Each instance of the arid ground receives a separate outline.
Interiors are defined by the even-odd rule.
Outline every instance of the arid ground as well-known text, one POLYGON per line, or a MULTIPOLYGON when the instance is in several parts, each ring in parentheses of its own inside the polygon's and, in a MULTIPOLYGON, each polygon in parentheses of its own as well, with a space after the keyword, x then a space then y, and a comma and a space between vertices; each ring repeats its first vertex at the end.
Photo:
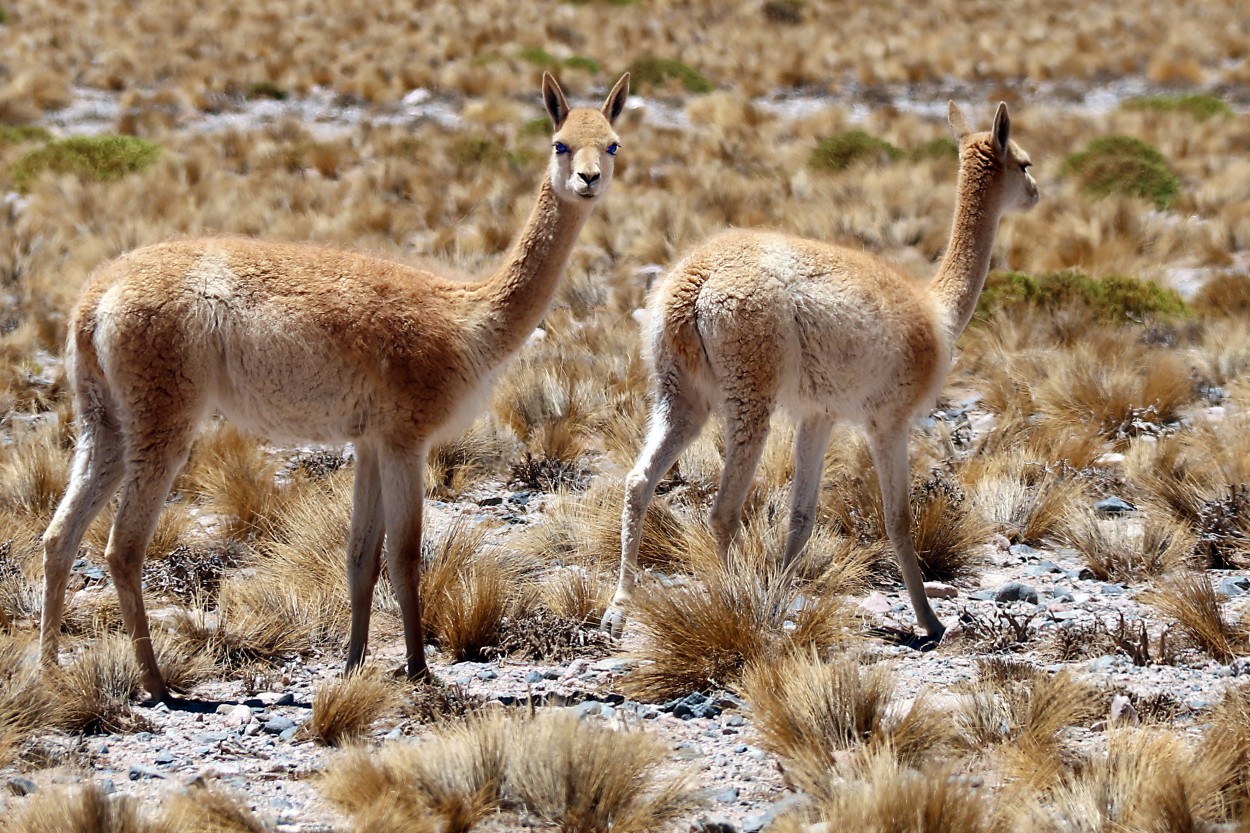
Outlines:
POLYGON ((1180 831, 1250 831, 1250 128, 1250 47, 1241 3, 1072 3, 587 0, 546 3, 287 0, 206 8, 185 0, 17 0, 0 6, 0 830, 565 830, 1180 831), (436 685, 409 686, 393 675, 403 656, 395 601, 382 579, 366 672, 343 680, 348 600, 342 564, 353 469, 351 448, 277 447, 212 421, 163 512, 143 578, 163 666, 185 697, 182 708, 146 705, 103 556, 111 508, 89 532, 74 568, 59 672, 36 666, 43 531, 64 488, 75 431, 61 357, 68 311, 93 268, 141 243, 211 233, 315 241, 482 275, 500 260, 527 215, 550 150, 539 81, 550 70, 578 103, 597 103, 623 70, 633 73, 614 182, 582 233, 551 313, 502 377, 481 419, 429 459, 425 604, 436 685), (704 519, 720 473, 720 427, 712 424, 662 483, 643 539, 641 595, 620 643, 597 633, 618 562, 622 480, 643 441, 649 390, 638 330, 648 286, 692 244, 728 226, 774 228, 882 255, 923 281, 934 272, 950 233, 958 158, 944 115, 950 98, 983 130, 1001 99, 1010 105, 1014 139, 1032 155, 1041 204, 1001 223, 986 289, 936 410, 916 427, 911 448, 914 531, 947 638, 932 652, 909 648, 910 610, 891 556, 866 443, 854 426, 838 427, 827 455, 819 521, 795 585, 775 581, 793 469, 794 427, 778 415, 751 495, 733 570, 721 569, 704 519))

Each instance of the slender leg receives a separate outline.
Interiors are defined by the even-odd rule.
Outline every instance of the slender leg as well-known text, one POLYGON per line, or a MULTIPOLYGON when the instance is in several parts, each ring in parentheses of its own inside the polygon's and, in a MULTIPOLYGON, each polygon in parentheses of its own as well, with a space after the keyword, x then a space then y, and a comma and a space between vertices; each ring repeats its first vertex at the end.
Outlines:
POLYGON ((729 550, 739 531, 743 506, 761 456, 770 427, 769 422, 773 403, 771 398, 754 395, 727 398, 725 412, 725 461, 717 494, 710 514, 709 521, 723 565, 729 565, 729 550))
POLYGON ((348 541, 346 562, 351 608, 351 627, 346 666, 348 672, 362 663, 367 642, 370 617, 375 585, 380 571, 380 555, 383 541, 384 519, 377 454, 372 448, 358 443, 356 451, 356 469, 352 518, 348 541))
POLYGON ((791 494, 791 510, 782 564, 783 572, 788 572, 810 537, 814 522, 819 494, 825 451, 833 422, 827 416, 805 418, 800 425, 796 441, 795 464, 795 476, 791 494))
POLYGON ((386 555, 389 574, 400 608, 405 637, 407 670, 409 679, 426 679, 429 675, 425 658, 420 590, 423 493, 423 479, 426 451, 424 447, 413 453, 400 454, 379 460, 386 533, 386 555))
POLYGON ((671 376, 670 381, 662 385, 651 415, 651 423, 643 450, 626 480, 622 515, 621 564, 617 588, 612 601, 601 622, 601 629, 616 638, 620 636, 625 620, 624 609, 631 600, 636 581, 637 559, 646 511, 659 481, 699 432, 708 417, 709 406, 703 398, 683 393, 671 376))
POLYGON ((870 441, 882 493, 886 530, 893 547, 917 621, 931 639, 940 639, 944 631, 944 627, 934 613, 925 594, 922 576, 911 532, 911 517, 908 489, 908 426, 891 427, 886 430, 870 430, 870 441))
POLYGON ((189 449, 191 432, 188 428, 182 437, 175 439, 170 450, 162 450, 154 444, 135 442, 133 447, 144 448, 149 457, 140 458, 132 454, 128 460, 118 509, 106 550, 106 558, 119 598, 121 616, 133 643, 147 690, 153 699, 167 701, 170 697, 156 660, 141 590, 141 575, 145 552, 176 474, 185 463, 189 449))
POLYGON ((58 659, 58 642, 70 566, 87 529, 103 507, 116 491, 124 469, 121 457, 122 444, 116 429, 110 426, 102 412, 85 413, 80 421, 80 431, 68 487, 43 537, 44 553, 44 593, 41 624, 41 660, 45 666, 56 666, 58 659))

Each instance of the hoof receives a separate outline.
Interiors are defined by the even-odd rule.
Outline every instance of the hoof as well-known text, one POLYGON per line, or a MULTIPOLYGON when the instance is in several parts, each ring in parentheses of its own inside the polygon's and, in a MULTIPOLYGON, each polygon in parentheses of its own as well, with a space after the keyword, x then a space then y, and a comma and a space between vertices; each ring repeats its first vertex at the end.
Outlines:
POLYGON ((620 639, 626 620, 623 608, 615 602, 605 611, 600 623, 600 630, 615 641, 620 639))

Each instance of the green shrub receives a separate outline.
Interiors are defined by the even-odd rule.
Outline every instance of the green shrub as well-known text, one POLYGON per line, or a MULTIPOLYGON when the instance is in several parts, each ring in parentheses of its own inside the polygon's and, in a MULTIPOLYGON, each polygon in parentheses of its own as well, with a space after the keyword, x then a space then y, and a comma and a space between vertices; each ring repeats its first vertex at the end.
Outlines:
POLYGON ((526 122, 521 128, 519 134, 523 138, 542 136, 551 136, 553 133, 553 126, 549 117, 543 116, 526 122))
POLYGON ((544 49, 540 47, 524 47, 517 53, 520 59, 545 69, 555 70, 560 66, 560 62, 552 55, 544 49))
POLYGON ((459 166, 464 166, 500 162, 508 159, 508 153, 502 144, 489 138, 481 137, 463 137, 455 141, 452 148, 452 157, 459 166))
POLYGON ((0 125, 0 144, 17 144, 30 141, 49 141, 52 137, 51 133, 45 128, 33 125, 0 125))
POLYGON ((1076 269, 1034 275, 1018 272, 991 272, 977 304, 977 319, 987 319, 998 313, 1030 307, 1051 310, 1063 307, 1082 306, 1091 310, 1101 318, 1113 322, 1129 322, 1149 317, 1158 318, 1184 317, 1190 313, 1177 292, 1151 282, 1125 276, 1111 276, 1101 279, 1091 278, 1076 269))
POLYGON ((275 83, 270 81, 262 81, 251 84, 248 88, 246 94, 247 98, 252 99, 270 99, 280 101, 288 99, 288 92, 284 89, 275 83))
POLYGON ((854 130, 821 139, 809 158, 809 165, 818 170, 841 171, 864 159, 875 159, 879 161, 888 161, 901 158, 904 154, 898 147, 860 130, 854 130))
POLYGON ((1078 181, 1083 192, 1092 197, 1100 197, 1114 194, 1141 197, 1151 201, 1160 210, 1168 208, 1179 193, 1180 181, 1170 169, 1164 156, 1154 147, 1138 139, 1127 136, 1107 136, 1092 141, 1084 151, 1066 156, 1060 172, 1061 177, 1073 177, 1078 181))
POLYGON ((670 79, 678 80, 686 91, 695 94, 711 92, 714 88, 708 80, 691 67, 675 59, 663 58, 648 55, 637 59, 629 66, 632 82, 639 87, 662 85, 670 79))
POLYGON ((959 156, 959 149, 955 141, 948 137, 936 137, 911 150, 910 157, 914 160, 919 161, 931 159, 947 159, 957 161, 959 156))
POLYGON ((99 181, 109 181, 146 168, 158 158, 161 149, 159 145, 133 136, 100 135, 72 137, 53 141, 26 152, 14 165, 11 172, 14 182, 20 190, 26 190, 33 179, 43 172, 70 173, 99 181))
POLYGON ((7 23, 7 13, 4 8, 0 8, 0 25, 7 23))
POLYGON ((1162 112, 1178 112, 1186 114, 1199 121, 1204 121, 1213 117, 1224 117, 1232 114, 1232 109, 1222 100, 1214 96, 1199 94, 1176 94, 1134 98, 1124 103, 1123 108, 1131 110, 1150 110, 1162 112))
POLYGON ((762 8, 765 19, 771 23, 790 25, 797 25, 803 23, 805 4, 804 0, 767 0, 762 8))
POLYGON ((585 56, 577 55, 568 57, 563 61, 562 65, 566 68, 584 71, 592 75, 597 75, 600 71, 600 65, 593 59, 585 56))

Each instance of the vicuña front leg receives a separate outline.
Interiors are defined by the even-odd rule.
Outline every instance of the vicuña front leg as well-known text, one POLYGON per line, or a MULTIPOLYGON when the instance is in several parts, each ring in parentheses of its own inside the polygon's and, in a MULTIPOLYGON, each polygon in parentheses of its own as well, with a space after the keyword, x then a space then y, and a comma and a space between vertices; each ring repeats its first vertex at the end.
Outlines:
POLYGON ((631 601, 636 582, 637 558, 642 536, 646 511, 659 481, 672 466, 685 448, 696 438, 708 415, 708 407, 705 401, 671 394, 672 386, 668 386, 670 392, 661 391, 653 410, 647 439, 637 462, 625 480, 624 499, 622 515, 622 546, 620 572, 614 597, 601 621, 601 630, 618 639, 625 624, 625 609, 631 601))
POLYGON ((909 499, 908 429, 904 426, 879 433, 873 432, 870 436, 873 454, 882 493, 886 531, 895 551, 896 558, 918 623, 932 640, 940 639, 944 632, 944 627, 933 611, 926 596, 920 567, 911 532, 911 515, 909 499))
POLYGON ((420 588, 423 495, 423 473, 426 457, 425 448, 413 452, 394 455, 379 461, 386 529, 386 552, 388 571, 400 609, 405 639, 407 674, 410 679, 421 680, 429 677, 425 656, 420 588))
POLYGON ((366 648, 375 586, 380 570, 380 556, 384 533, 384 515, 377 453, 368 446, 358 444, 356 450, 356 470, 355 474, 353 508, 346 556, 351 616, 351 628, 345 670, 350 671, 362 663, 366 648))

